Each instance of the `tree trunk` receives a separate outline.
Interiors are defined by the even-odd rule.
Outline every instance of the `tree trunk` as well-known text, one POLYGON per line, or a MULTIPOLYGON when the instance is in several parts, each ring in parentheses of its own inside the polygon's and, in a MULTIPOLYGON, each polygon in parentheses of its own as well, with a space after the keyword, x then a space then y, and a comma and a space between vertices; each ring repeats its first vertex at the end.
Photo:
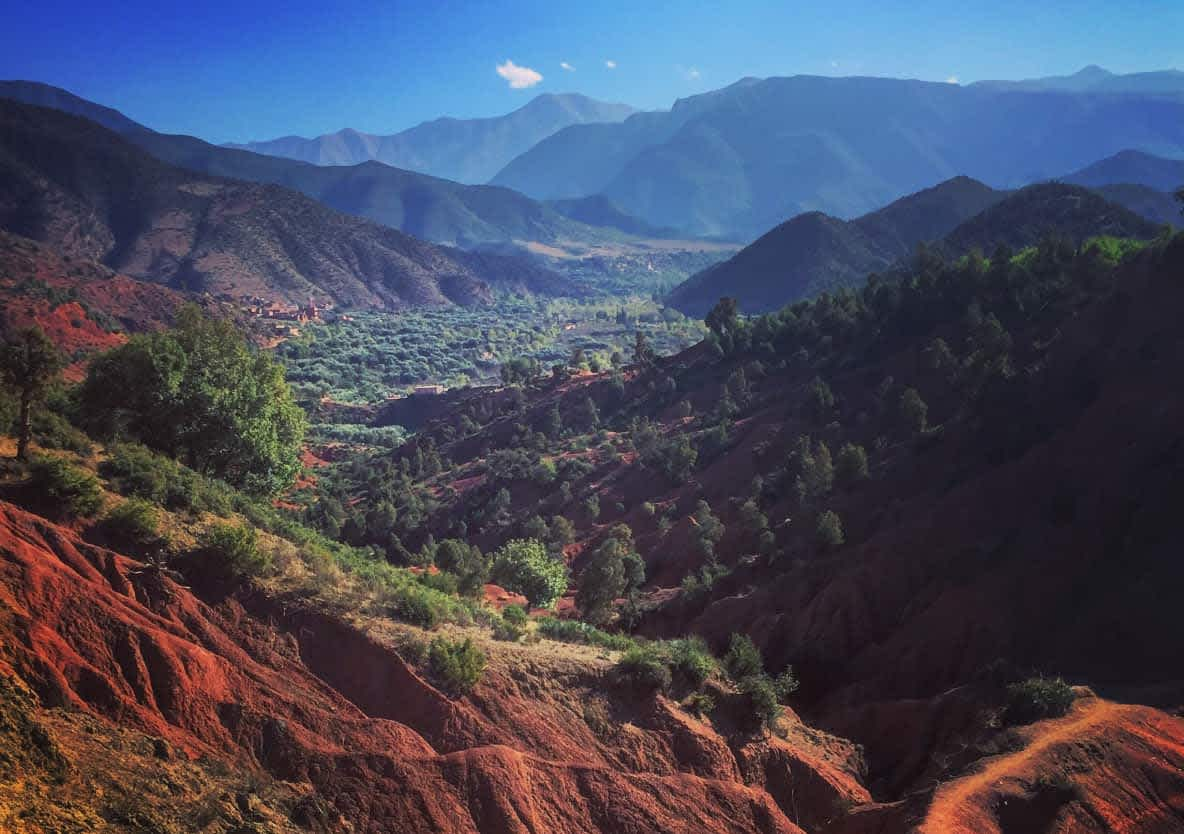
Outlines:
POLYGON ((17 455, 17 459, 23 461, 27 460, 28 448, 31 436, 31 395, 27 392, 22 391, 20 402, 17 455))

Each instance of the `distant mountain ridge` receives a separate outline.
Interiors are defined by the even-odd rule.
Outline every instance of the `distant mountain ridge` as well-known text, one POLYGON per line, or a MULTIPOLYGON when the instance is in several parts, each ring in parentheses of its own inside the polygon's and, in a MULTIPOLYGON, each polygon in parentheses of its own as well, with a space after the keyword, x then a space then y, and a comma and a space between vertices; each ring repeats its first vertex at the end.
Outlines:
POLYGON ((1184 72, 1175 69, 1127 74, 1116 74, 1096 65, 1090 65, 1071 75, 1012 81, 985 80, 969 85, 1000 90, 1049 90, 1079 92, 1142 93, 1160 93, 1184 95, 1184 72))
POLYGON ((296 136, 225 146, 322 165, 354 165, 373 160, 395 167, 469 184, 485 184, 511 160, 542 140, 568 125, 621 121, 636 111, 628 105, 598 101, 576 93, 548 94, 538 95, 524 106, 504 116, 474 119, 439 118, 394 134, 379 135, 348 129, 310 139, 296 136))
POLYGON ((1184 158, 1169 159, 1134 150, 1124 150, 1114 155, 1098 161, 1062 178, 1064 181, 1088 187, 1096 187, 1120 184, 1130 184, 1144 186, 1163 192, 1171 192, 1184 186, 1184 158))
POLYGON ((744 313, 768 312, 798 300, 861 282, 871 272, 888 270, 913 253, 918 244, 930 243, 946 257, 958 257, 976 248, 989 253, 999 243, 1016 250, 1037 243, 1046 232, 1058 233, 1078 243, 1089 237, 1104 235, 1150 239, 1160 231, 1156 224, 1088 189, 1058 182, 1033 185, 1008 194, 966 177, 958 177, 900 200, 880 210, 848 222, 817 212, 799 215, 778 226, 728 260, 703 270, 672 290, 666 302, 688 315, 701 316, 723 296, 735 297, 744 313))
POLYGON ((1016 89, 878 78, 797 76, 788 78, 746 79, 724 89, 679 101, 670 111, 638 113, 618 124, 575 125, 559 131, 507 165, 492 181, 540 199, 564 199, 602 193, 627 213, 649 223, 701 235, 751 239, 789 216, 817 210, 842 218, 854 217, 950 176, 965 174, 996 187, 1015 187, 1064 174, 1122 150, 1135 149, 1167 156, 1184 156, 1184 98, 1140 91, 1016 89))
POLYGON ((290 189, 196 174, 164 163, 109 130, 80 117, 0 98, 0 229, 49 245, 65 255, 86 257, 138 279, 237 299, 258 296, 268 300, 302 304, 310 298, 342 307, 398 308, 410 305, 475 304, 491 300, 495 287, 518 292, 567 292, 570 284, 528 259, 470 253, 434 245, 370 222, 340 214, 290 189))

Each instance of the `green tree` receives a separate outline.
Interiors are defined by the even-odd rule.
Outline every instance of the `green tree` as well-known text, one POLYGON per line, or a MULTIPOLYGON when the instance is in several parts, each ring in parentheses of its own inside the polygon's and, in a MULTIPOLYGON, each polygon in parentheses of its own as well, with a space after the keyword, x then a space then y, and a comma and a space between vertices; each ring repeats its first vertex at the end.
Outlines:
POLYGON ((928 407, 916 389, 908 388, 901 394, 898 410, 902 425, 911 436, 922 433, 927 429, 927 419, 928 407))
POLYGON ((56 347, 38 326, 19 331, 14 340, 4 345, 0 355, 0 377, 16 391, 19 405, 17 425, 17 459, 27 460, 29 444, 32 432, 32 412, 34 405, 42 400, 49 385, 56 377, 64 365, 63 357, 56 347))
POLYGON ((489 577, 489 561, 477 547, 457 539, 446 539, 439 542, 436 547, 435 563, 440 570, 449 572, 457 577, 459 593, 466 596, 475 596, 479 595, 489 577))
POLYGON ((506 542, 494 555, 492 580, 511 591, 523 594, 532 606, 548 608, 567 590, 567 574, 565 565, 550 556, 540 541, 527 539, 517 539, 506 542))
POLYGON ((616 599, 630 594, 644 583, 644 563, 635 551, 631 530, 625 524, 615 526, 608 537, 599 546, 581 574, 576 597, 576 603, 585 620, 598 625, 608 621, 612 613, 612 607, 616 599))
POLYGON ((129 435, 188 464, 194 469, 259 494, 273 494, 291 484, 300 470, 299 455, 305 431, 305 416, 293 400, 281 366, 267 356, 251 349, 243 336, 231 323, 207 318, 196 306, 189 306, 180 311, 176 329, 162 333, 141 335, 94 360, 79 394, 83 409, 95 433, 110 437, 129 435))
POLYGON ((844 544, 845 538, 840 516, 832 510, 826 510, 819 514, 816 525, 816 541, 819 547, 824 550, 831 550, 844 544))
POLYGON ((644 369, 653 364, 655 357, 654 351, 644 333, 639 328, 635 333, 635 342, 633 355, 634 363, 644 369))
POLYGON ((868 461, 866 451, 861 445, 854 444, 847 442, 840 449, 835 464, 835 476, 840 483, 847 485, 867 478, 869 474, 868 461))
POLYGON ((833 412, 835 404, 835 398, 829 385, 819 377, 815 377, 808 386, 805 406, 805 410, 808 417, 818 423, 825 423, 833 412))
POLYGON ((735 332, 739 319, 737 300, 732 297, 722 297, 710 311, 705 318, 705 325, 721 340, 725 337, 730 336, 735 332))

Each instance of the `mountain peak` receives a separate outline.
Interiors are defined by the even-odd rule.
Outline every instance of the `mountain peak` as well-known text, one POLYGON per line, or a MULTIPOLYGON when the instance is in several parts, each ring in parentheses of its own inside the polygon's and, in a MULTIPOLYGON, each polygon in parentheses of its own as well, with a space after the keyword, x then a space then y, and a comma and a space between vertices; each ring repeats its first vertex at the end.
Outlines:
POLYGON ((1074 73, 1073 77, 1084 80, 1087 79, 1098 80, 1113 77, 1113 73, 1100 66, 1095 64, 1091 64, 1074 73))

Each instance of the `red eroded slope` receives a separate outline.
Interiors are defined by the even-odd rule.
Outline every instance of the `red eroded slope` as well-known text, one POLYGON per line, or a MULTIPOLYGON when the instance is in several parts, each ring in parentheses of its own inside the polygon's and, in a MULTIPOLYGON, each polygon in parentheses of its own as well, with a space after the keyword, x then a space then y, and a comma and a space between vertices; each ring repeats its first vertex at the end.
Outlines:
POLYGON ((660 698, 642 700, 629 721, 594 734, 576 710, 579 698, 559 687, 549 692, 537 668, 492 669, 471 698, 451 701, 388 648, 326 616, 305 609, 285 616, 282 602, 269 603, 279 621, 298 625, 292 635, 264 625, 233 600, 210 607, 167 578, 6 503, 0 503, 0 662, 33 686, 44 702, 69 706, 166 739, 188 754, 205 753, 243 767, 261 766, 283 779, 308 782, 360 831, 505 832, 799 832, 791 817, 818 825, 843 805, 869 799, 852 775, 849 745, 802 728, 783 739, 730 740, 660 698))

